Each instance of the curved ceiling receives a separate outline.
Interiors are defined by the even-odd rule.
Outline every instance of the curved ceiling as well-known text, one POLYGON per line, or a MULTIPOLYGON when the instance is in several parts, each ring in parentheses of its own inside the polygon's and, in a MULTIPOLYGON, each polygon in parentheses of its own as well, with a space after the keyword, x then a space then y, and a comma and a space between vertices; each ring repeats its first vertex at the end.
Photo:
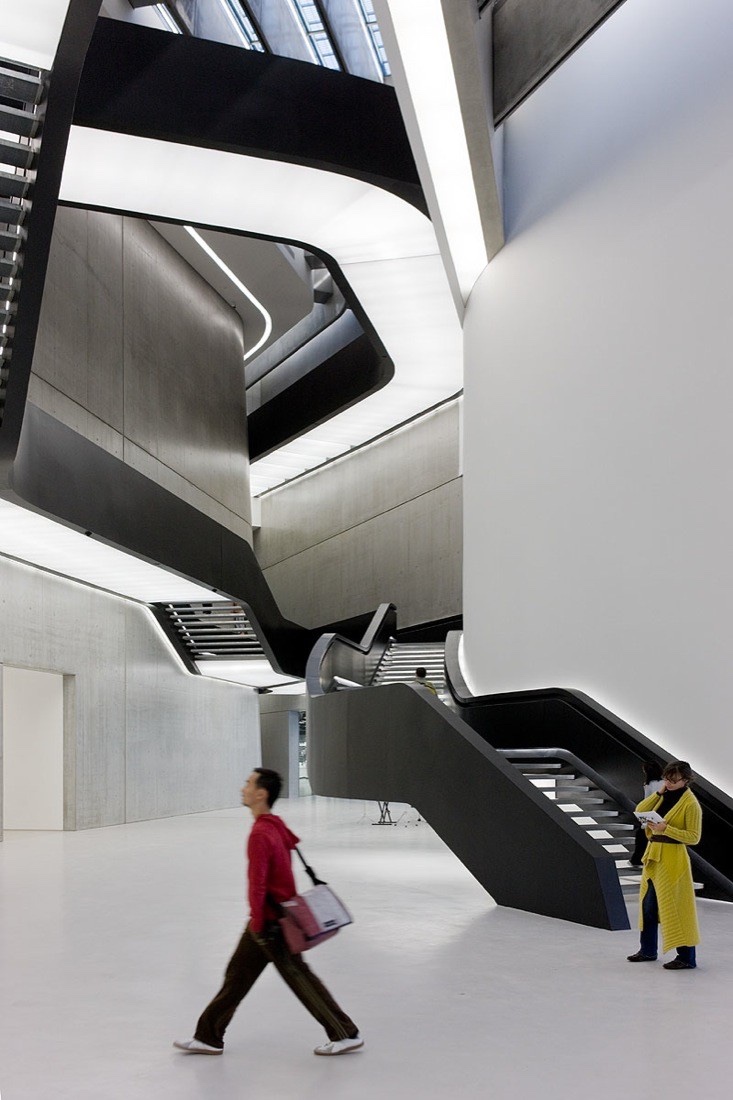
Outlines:
MULTIPOLYGON (((170 75, 173 51, 216 50, 216 61, 257 70, 230 97, 230 112, 212 114, 211 104, 200 106, 201 134, 193 135, 192 110, 153 109, 161 97, 141 88, 151 69, 130 79, 129 114, 114 86, 100 90, 99 120, 87 105, 100 84, 96 78, 81 89, 82 108, 70 135, 60 195, 65 202, 295 242, 334 258, 395 366, 394 378, 388 385, 289 445, 282 456, 270 455, 253 466, 253 491, 262 491, 393 428, 457 393, 462 385, 461 327, 431 221, 415 204, 414 186, 394 175, 381 186, 368 177, 382 177, 393 147, 395 164, 406 161, 403 145, 376 115, 383 101, 367 95, 392 96, 390 88, 280 58, 266 71, 267 59, 233 48, 190 40, 160 45, 166 34, 147 30, 145 34, 170 75), (333 132, 319 119, 317 165, 289 161, 286 115, 272 124, 276 154, 254 144, 268 139, 264 96, 287 98, 288 67, 295 66, 291 89, 314 77, 319 96, 344 90, 362 111, 363 145, 371 147, 372 169, 352 132, 343 136, 344 119, 332 103, 333 132), (146 93, 151 105, 140 108, 146 93)), ((304 108, 292 125, 295 145, 312 124, 304 108)), ((207 90, 199 74, 196 104, 207 90)), ((143 30, 117 23, 126 35, 143 30)), ((214 95, 223 95, 219 80, 214 95)))

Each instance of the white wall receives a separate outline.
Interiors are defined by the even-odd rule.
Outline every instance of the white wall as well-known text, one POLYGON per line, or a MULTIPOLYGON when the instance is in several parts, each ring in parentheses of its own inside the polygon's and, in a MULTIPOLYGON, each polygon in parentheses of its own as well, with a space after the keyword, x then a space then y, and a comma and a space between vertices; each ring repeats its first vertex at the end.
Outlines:
POLYGON ((479 693, 559 685, 582 689, 728 790, 733 790, 731 627, 733 620, 733 434, 730 430, 733 258, 733 6, 726 0, 638 0, 624 5, 506 124, 505 177, 508 244, 482 276, 470 300, 466 324, 465 453, 465 651, 470 682, 479 693))
POLYGON ((64 709, 63 676, 58 674, 6 666, 2 670, 2 712, 1 731, 3 771, 2 825, 3 829, 28 829, 63 830, 64 808, 63 763, 64 759, 64 709))

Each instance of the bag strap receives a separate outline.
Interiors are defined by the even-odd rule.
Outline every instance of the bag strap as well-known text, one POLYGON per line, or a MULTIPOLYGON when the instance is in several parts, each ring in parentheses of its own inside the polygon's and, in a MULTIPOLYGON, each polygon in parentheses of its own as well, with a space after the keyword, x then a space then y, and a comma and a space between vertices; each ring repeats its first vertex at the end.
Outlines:
POLYGON ((302 863, 307 874, 314 886, 328 884, 323 880, 319 879, 311 866, 309 865, 298 847, 296 845, 295 850, 302 863))

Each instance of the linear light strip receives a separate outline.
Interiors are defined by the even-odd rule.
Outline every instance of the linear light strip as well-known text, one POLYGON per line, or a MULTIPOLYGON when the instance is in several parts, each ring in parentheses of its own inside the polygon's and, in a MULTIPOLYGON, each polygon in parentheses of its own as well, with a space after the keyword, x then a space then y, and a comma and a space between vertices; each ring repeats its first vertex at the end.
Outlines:
POLYGON ((244 362, 257 352, 267 341, 272 333, 273 325, 271 316, 264 305, 259 301, 200 235, 190 225, 184 225, 185 230, 234 285, 260 313, 264 319, 265 327, 263 335, 243 357, 244 362))
POLYGON ((157 3, 155 7, 156 12, 161 22, 167 30, 177 34, 182 34, 181 29, 175 21, 164 3, 157 3))

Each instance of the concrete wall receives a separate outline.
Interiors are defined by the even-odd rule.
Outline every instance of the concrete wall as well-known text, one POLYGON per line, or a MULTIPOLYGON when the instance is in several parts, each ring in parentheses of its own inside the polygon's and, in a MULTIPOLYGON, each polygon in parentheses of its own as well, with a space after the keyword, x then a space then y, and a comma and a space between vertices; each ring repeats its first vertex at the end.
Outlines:
POLYGON ((622 6, 505 124, 505 177, 508 244, 483 275, 471 298, 466 321, 465 427, 465 651, 470 682, 476 691, 504 691, 558 685, 584 690, 727 790, 733 792, 733 678, 730 671, 733 538, 733 436, 731 432, 733 317, 731 309, 733 214, 733 9, 727 0, 639 0, 622 6))
POLYGON ((261 497, 261 528, 257 533, 255 547, 265 575, 284 614, 309 627, 373 610, 384 600, 397 604, 399 627, 461 614, 461 483, 459 457, 460 404, 456 401, 385 439, 261 497))
POLYGON ((60 208, 57 214, 29 395, 32 402, 251 542, 249 483, 241 321, 235 313, 146 221, 102 213, 60 208))
POLYGON ((262 766, 274 769, 280 773, 283 778, 282 797, 293 798, 299 796, 299 712, 307 709, 307 697, 300 695, 266 694, 259 697, 262 756, 262 766))
POLYGON ((65 828, 87 828, 238 805, 241 782, 260 759, 258 698, 249 688, 186 674, 145 607, 0 557, 0 664, 64 673, 65 718, 64 771, 65 828))

